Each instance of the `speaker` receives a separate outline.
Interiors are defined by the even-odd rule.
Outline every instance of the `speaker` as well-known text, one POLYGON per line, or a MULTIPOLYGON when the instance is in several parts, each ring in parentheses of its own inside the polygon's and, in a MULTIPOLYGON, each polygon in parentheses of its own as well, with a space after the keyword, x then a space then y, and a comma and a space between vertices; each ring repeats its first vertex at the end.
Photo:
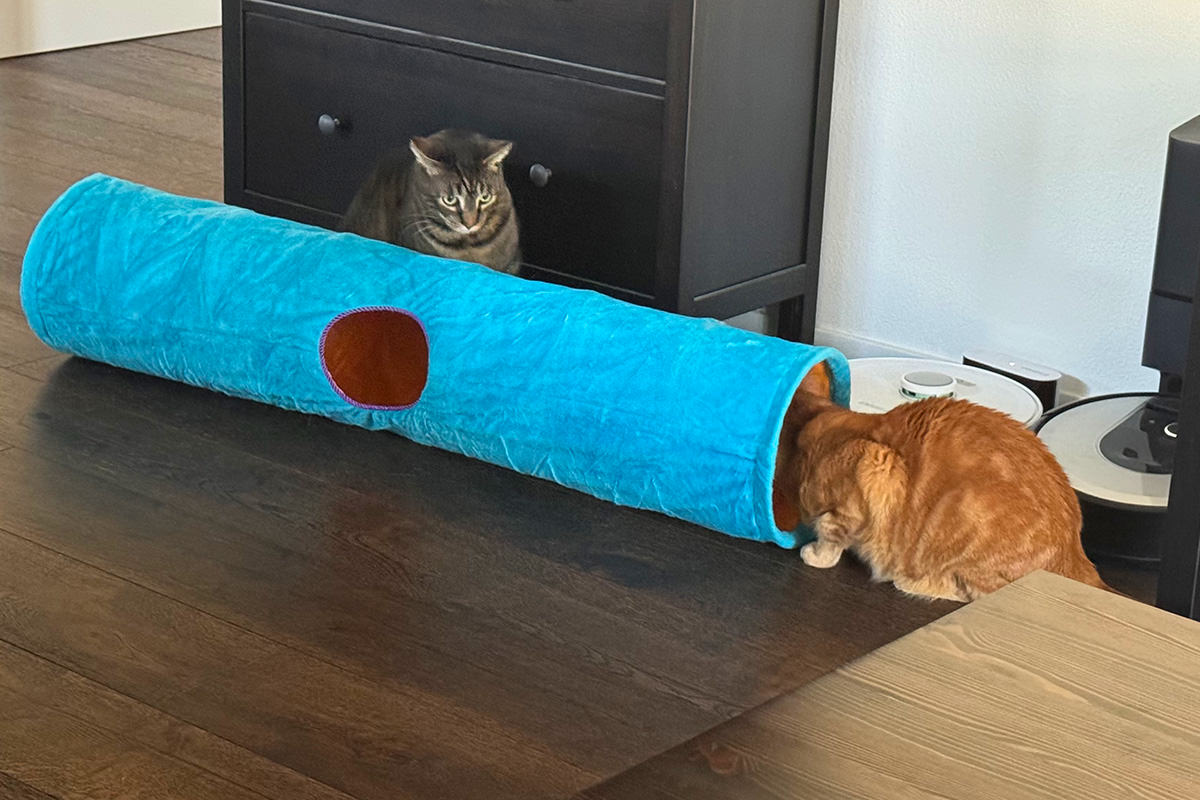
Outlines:
POLYGON ((1191 310, 1200 266, 1200 117, 1196 117, 1170 132, 1150 299, 1144 339, 1142 364, 1162 373, 1163 391, 1177 395, 1179 381, 1185 370, 1191 310))

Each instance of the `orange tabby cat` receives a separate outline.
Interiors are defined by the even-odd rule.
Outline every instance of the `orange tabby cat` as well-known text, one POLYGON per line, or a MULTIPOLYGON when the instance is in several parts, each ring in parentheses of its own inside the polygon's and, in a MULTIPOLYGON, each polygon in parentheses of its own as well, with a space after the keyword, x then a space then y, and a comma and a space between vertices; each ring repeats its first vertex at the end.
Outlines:
POLYGON ((801 549, 802 560, 815 567, 832 567, 846 548, 855 552, 870 566, 877 580, 891 580, 902 591, 925 597, 969 601, 993 591, 1034 570, 1043 569, 1107 590, 1080 543, 1081 514, 1078 501, 1061 467, 1037 437, 1008 416, 964 400, 932 399, 902 405, 884 414, 862 414, 843 409, 827 399, 827 393, 801 389, 786 420, 783 446, 775 501, 781 528, 794 518, 812 525, 819 538, 801 549))

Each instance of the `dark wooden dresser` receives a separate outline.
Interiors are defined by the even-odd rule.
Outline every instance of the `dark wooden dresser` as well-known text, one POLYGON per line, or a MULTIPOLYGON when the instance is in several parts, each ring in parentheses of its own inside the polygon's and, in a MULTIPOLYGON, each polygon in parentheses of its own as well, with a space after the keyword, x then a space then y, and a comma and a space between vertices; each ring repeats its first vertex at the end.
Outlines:
POLYGON ((781 302, 780 335, 812 340, 838 0, 224 0, 225 195, 230 204, 333 227, 381 152, 444 127, 468 128, 517 143, 505 169, 521 221, 526 274, 681 313, 722 318, 781 302))

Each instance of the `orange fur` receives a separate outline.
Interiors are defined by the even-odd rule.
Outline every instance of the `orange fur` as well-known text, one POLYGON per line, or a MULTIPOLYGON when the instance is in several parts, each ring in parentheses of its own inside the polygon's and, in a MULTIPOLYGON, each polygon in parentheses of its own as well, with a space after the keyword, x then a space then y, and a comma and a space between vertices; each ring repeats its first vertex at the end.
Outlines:
POLYGON ((1108 590, 1080 543, 1081 514, 1078 500, 1059 464, 1034 434, 1006 415, 963 400, 931 399, 902 405, 885 414, 861 414, 838 407, 819 393, 799 392, 789 414, 796 439, 781 457, 794 475, 778 484, 796 492, 798 518, 812 525, 819 538, 801 551, 805 562, 818 567, 833 566, 847 548, 861 556, 879 580, 890 580, 903 591, 920 596, 969 601, 993 591, 1034 570, 1043 569, 1108 590))
MULTIPOLYGON (((773 509, 776 525, 781 531, 794 531, 800 524, 800 512, 797 503, 798 484, 796 483, 795 442, 803 420, 804 405, 795 398, 787 410, 782 426, 776 460, 777 460, 773 485, 773 509)), ((796 397, 807 397, 830 398, 832 380, 828 365, 823 361, 812 368, 802 380, 796 397)))

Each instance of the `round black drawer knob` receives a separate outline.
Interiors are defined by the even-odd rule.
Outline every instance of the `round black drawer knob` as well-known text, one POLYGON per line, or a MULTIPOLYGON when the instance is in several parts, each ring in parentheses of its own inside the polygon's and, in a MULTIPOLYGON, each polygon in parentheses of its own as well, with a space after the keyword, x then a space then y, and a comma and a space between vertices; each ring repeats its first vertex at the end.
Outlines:
POLYGON ((534 164, 530 169, 529 175, 532 183, 539 188, 546 186, 552 174, 551 170, 540 164, 534 164))
POLYGON ((335 134, 338 130, 343 130, 347 127, 343 120, 328 114, 322 114, 317 121, 319 131, 324 135, 328 136, 335 134))

